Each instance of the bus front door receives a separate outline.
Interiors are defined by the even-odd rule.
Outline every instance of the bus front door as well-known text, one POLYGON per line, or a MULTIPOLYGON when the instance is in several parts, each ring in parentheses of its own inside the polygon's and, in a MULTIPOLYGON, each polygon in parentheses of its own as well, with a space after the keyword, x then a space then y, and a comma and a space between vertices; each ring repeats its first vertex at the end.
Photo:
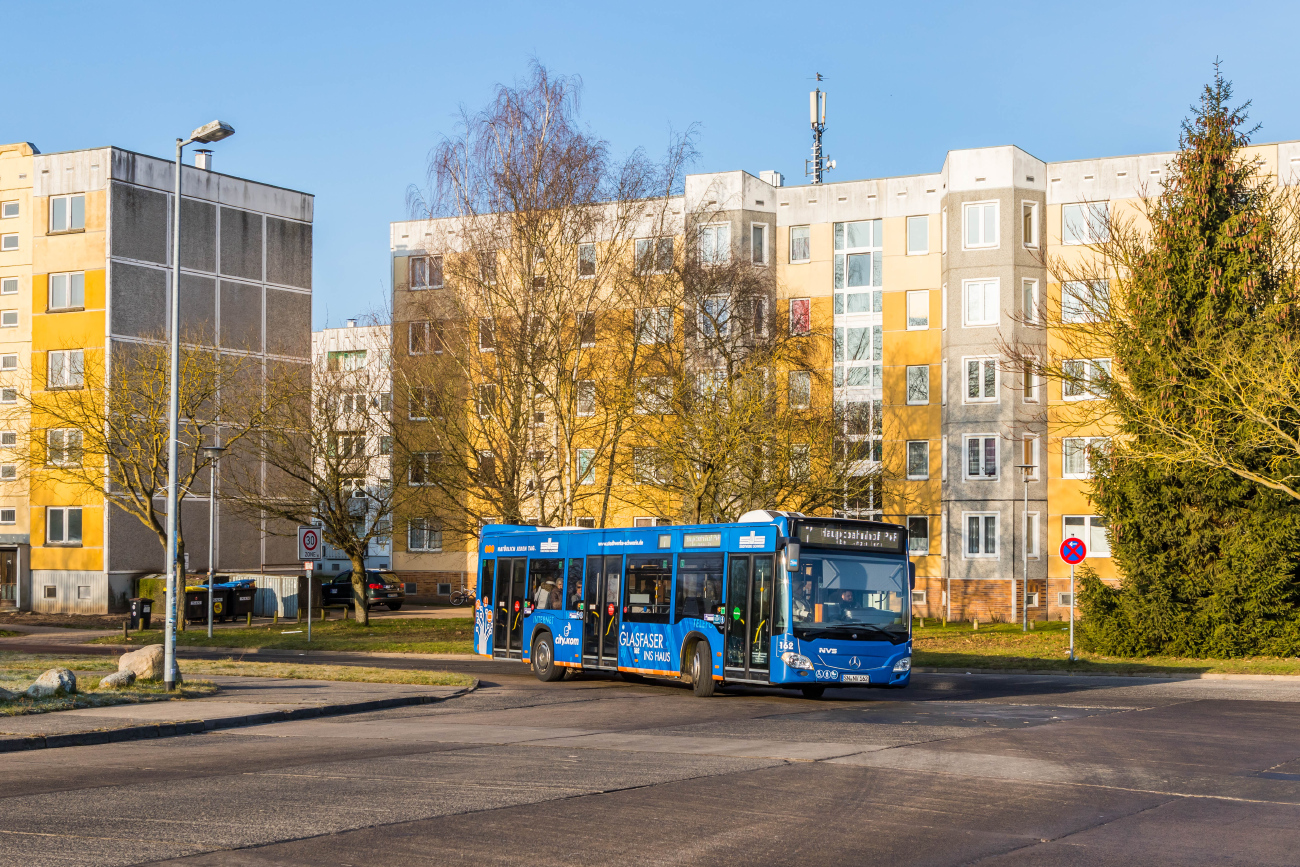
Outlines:
POLYGON ((523 558, 500 558, 497 562, 497 573, 494 606, 494 641, 493 656, 497 658, 521 658, 521 651, 526 584, 527 559, 523 558))
POLYGON ((770 662, 771 617, 775 583, 774 558, 770 555, 729 555, 724 664, 724 674, 728 679, 768 681, 770 662))
POLYGON ((587 556, 587 575, 583 608, 584 616, 583 666, 615 668, 618 662, 619 618, 619 607, 621 598, 622 556, 587 556))

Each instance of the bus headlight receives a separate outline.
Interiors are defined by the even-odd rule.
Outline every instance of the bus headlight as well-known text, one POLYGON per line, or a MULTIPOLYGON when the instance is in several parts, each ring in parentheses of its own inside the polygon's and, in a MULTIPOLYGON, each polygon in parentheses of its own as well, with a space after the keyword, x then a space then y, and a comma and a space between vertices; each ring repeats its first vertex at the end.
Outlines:
POLYGON ((894 674, 902 674, 910 671, 911 665, 911 656, 905 656, 896 661, 892 669, 894 674))
POLYGON ((813 670, 813 663, 808 657, 791 651, 787 651, 782 654, 781 658, 783 663, 789 667, 794 669, 813 670))

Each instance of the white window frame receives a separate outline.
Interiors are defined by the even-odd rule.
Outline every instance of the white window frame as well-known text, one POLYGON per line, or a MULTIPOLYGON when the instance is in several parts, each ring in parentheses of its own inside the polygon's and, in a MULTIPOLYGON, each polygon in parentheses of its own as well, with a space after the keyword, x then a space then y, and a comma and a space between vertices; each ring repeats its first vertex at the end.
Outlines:
POLYGON ((0 219, 13 219, 20 217, 20 202, 17 200, 10 200, 8 201, 0 202, 0 219))
POLYGON ((7 233, 0 236, 0 252, 17 251, 20 247, 19 243, 20 239, 18 233, 7 233))
POLYGON ((10 295, 17 294, 19 290, 19 282, 17 277, 5 277, 0 279, 0 295, 10 295))
POLYGON ((671 394, 672 384, 670 378, 666 377, 642 376, 637 378, 634 412, 639 415, 661 415, 668 414, 671 409, 671 394))
POLYGON ((726 222, 704 224, 697 229, 697 251, 701 264, 708 265, 721 265, 729 263, 731 258, 731 243, 730 232, 731 224, 726 222), (712 237, 713 250, 712 254, 706 254, 705 237, 712 237))
POLYGON ((577 274, 580 279, 595 279, 597 267, 597 249, 595 243, 582 243, 577 246, 577 274), (589 261, 592 273, 584 273, 584 265, 589 261), (590 254, 589 260, 585 255, 588 251, 590 254))
POLYGON ((633 312, 636 320, 636 335, 638 343, 642 345, 654 345, 671 343, 673 336, 673 320, 671 307, 660 306, 638 308, 633 312))
POLYGON ((947 454, 948 450, 948 437, 945 435, 941 437, 940 458, 940 471, 941 481, 948 482, 947 454))
POLYGON ((1074 607, 1073 604, 1072 594, 1068 592, 1057 592, 1057 607, 1071 608, 1074 607))
POLYGON ((50 466, 69 467, 80 466, 82 462, 81 458, 84 454, 84 437, 81 430, 74 428, 58 428, 46 430, 47 462, 50 466), (74 461, 68 458, 74 448, 80 458, 74 461), (58 461, 54 459, 56 453, 61 457, 58 461), (56 440, 59 444, 55 445, 56 440))
POLYGON ((0 481, 12 481, 17 479, 17 464, 0 464, 0 481))
POLYGON ((812 372, 805 370, 790 370, 788 374, 788 387, 787 398, 790 409, 807 409, 811 407, 812 384, 812 372), (798 390, 799 397, 796 403, 796 380, 800 383, 798 390))
POLYGON ((437 462, 436 456, 440 453, 434 451, 428 452, 414 452, 408 468, 408 478, 407 483, 409 487, 421 487, 430 485, 431 466, 437 462), (420 481, 416 481, 417 473, 417 464, 420 469, 420 481))
POLYGON ((5 310, 0 312, 0 328, 17 328, 19 325, 19 314, 17 310, 5 310))
POLYGON ((948 360, 944 358, 941 362, 941 405, 946 407, 947 401, 948 360))
POLYGON ((790 453, 788 469, 788 475, 793 480, 803 480, 811 470, 811 457, 810 446, 806 443, 792 443, 790 449, 790 453))
POLYGON ((768 244, 769 224, 765 222, 751 222, 749 236, 751 251, 751 260, 752 264, 765 266, 769 264, 768 244), (756 230, 761 237, 758 245, 753 244, 756 230))
POLYGON ((1000 323, 1001 306, 1000 291, 1000 280, 996 278, 962 280, 962 317, 963 327, 997 327, 1000 323), (979 291, 980 297, 981 318, 973 319, 971 315, 972 291, 979 291), (990 299, 994 301, 992 311, 988 310, 990 299))
POLYGON ((906 217, 905 229, 907 250, 905 255, 912 256, 927 255, 930 251, 928 233, 929 228, 928 215, 917 215, 906 217), (913 236, 914 226, 921 226, 922 239, 924 244, 922 249, 913 249, 913 236))
POLYGON ((0 508, 0 525, 8 525, 17 524, 16 515, 17 509, 12 507, 8 507, 4 508, 0 508))
POLYGON ((1040 514, 1037 510, 1022 514, 1022 537, 1025 541, 1026 547, 1026 555, 1028 559, 1037 560, 1041 557, 1040 533, 1041 523, 1040 514))
POLYGON ((1036 249, 1040 246, 1039 207, 1037 202, 1032 200, 1022 200, 1021 226, 1023 247, 1036 249), (1027 215, 1029 222, 1028 226, 1029 232, 1025 232, 1025 221, 1027 215))
POLYGON ((995 249, 999 247, 999 213, 1000 209, 998 200, 986 200, 982 201, 963 203, 962 208, 962 237, 963 249, 969 250, 978 249, 995 249), (975 243, 970 242, 968 232, 970 217, 972 213, 977 214, 980 240, 975 243), (992 206, 992 240, 989 240, 988 206, 992 206))
POLYGON ((948 215, 946 205, 941 211, 941 254, 946 255, 947 250, 948 215))
POLYGON ((928 480, 930 476, 930 444, 928 440, 910 440, 906 442, 905 467, 908 480, 928 480), (913 452, 924 455, 924 471, 920 473, 913 473, 912 460, 913 452))
POLYGON ((789 301, 789 323, 791 335, 806 335, 811 334, 811 298, 791 298, 789 301), (807 327, 802 329, 796 330, 795 304, 806 305, 807 313, 807 327))
POLYGON ((82 547, 85 529, 83 508, 78 506, 47 506, 46 510, 45 533, 45 545, 52 547, 82 547), (61 513, 64 532, 64 539, 52 539, 50 535, 51 523, 51 515, 56 512, 61 513), (70 533, 70 517, 73 512, 77 512, 79 520, 82 524, 81 535, 73 539, 70 533))
POLYGON ((1068 281, 1061 284, 1061 322, 1065 324, 1089 323, 1101 320, 1093 316, 1089 307, 1101 304, 1103 298, 1105 307, 1109 307, 1109 279, 1083 281, 1068 281))
POLYGON ((999 358, 990 356, 971 356, 963 358, 963 404, 996 404, 1000 402, 1000 394, 1001 388, 999 358), (978 387, 980 394, 975 397, 970 396, 969 387, 970 368, 972 364, 977 365, 978 375, 978 387), (987 375, 987 370, 991 367, 994 374, 993 379, 993 393, 991 397, 984 394, 987 375))
POLYGON ((0 448, 17 448, 17 432, 13 430, 0 430, 0 448))
POLYGON ((1002 463, 1001 456, 1001 437, 995 433, 963 434, 962 443, 962 476, 967 481, 991 481, 995 482, 999 480, 1002 463), (979 445, 979 472, 975 475, 970 474, 970 445, 971 441, 977 441, 979 445), (995 442, 994 453, 995 471, 992 475, 987 473, 988 440, 995 442))
POLYGON ((430 320, 418 320, 408 322, 408 355, 423 355, 429 352, 431 329, 432 324, 430 320), (417 333, 423 331, 422 348, 417 350, 417 333))
POLYGON ((1091 388, 1097 379, 1097 370, 1104 369, 1109 376, 1112 362, 1110 358, 1097 358, 1093 359, 1070 359, 1063 362, 1063 366, 1081 365, 1082 376, 1062 382, 1062 400, 1069 401, 1095 400, 1101 397, 1091 388), (1073 388, 1081 389, 1076 393, 1067 393, 1073 388))
POLYGON ((639 238, 634 240, 634 267, 639 274, 659 274, 668 273, 672 266, 674 240, 671 236, 661 237, 639 238), (642 262, 648 262, 650 268, 642 270, 642 262), (666 250, 668 254, 666 264, 662 255, 666 250), (648 245, 643 252, 642 245, 648 245))
POLYGON ((593 448, 580 448, 576 450, 575 465, 578 477, 576 484, 581 485, 589 485, 594 483, 594 464, 597 450, 593 448), (584 468, 584 459, 587 464, 584 468))
POLYGON ((594 379, 577 380, 575 395, 575 409, 578 417, 591 417, 596 415, 596 389, 594 379), (590 397, 590 407, 584 411, 583 406, 587 397, 590 397))
POLYGON ((409 257, 408 266, 408 288, 412 291, 422 291, 443 288, 444 283, 442 255, 418 255, 409 257), (417 261, 423 262, 424 282, 417 283, 415 279, 416 265, 417 261))
POLYGON ((81 310, 85 308, 85 298, 84 271, 50 273, 47 283, 47 312, 53 312, 75 310, 81 310), (56 306, 54 299, 54 294, 56 278, 62 278, 63 288, 66 303, 56 306), (80 303, 74 303, 74 288, 78 282, 80 283, 80 303))
POLYGON ((996 560, 1000 559, 999 533, 1000 529, 1000 513, 991 511, 962 511, 962 551, 963 559, 977 559, 996 560), (977 519, 978 535, 976 548, 980 549, 973 554, 970 550, 970 522, 972 518, 977 519), (993 535, 993 552, 985 551, 988 537, 988 521, 991 517, 994 530, 993 535))
POLYGON ((430 553, 437 553, 442 552, 443 530, 437 521, 427 518, 416 518, 408 520, 407 545, 407 551, 430 553), (411 541, 411 535, 413 530, 420 532, 424 535, 424 544, 420 546, 412 546, 411 541), (438 543, 436 547, 427 544, 435 532, 438 543))
POLYGON ((54 234, 66 232, 81 231, 85 229, 85 193, 80 194, 71 194, 60 196, 51 196, 49 200, 49 209, 48 234, 54 234), (59 201, 65 201, 64 213, 68 224, 61 227, 54 226, 55 203, 59 201), (81 225, 72 225, 75 221, 73 217, 73 201, 81 199, 81 225))
POLYGON ((1031 464, 1034 468, 1027 472, 1026 478, 1031 481, 1039 480, 1042 466, 1040 446, 1041 438, 1038 434, 1024 434, 1021 438, 1021 461, 1031 464))
POLYGON ((47 352, 46 389, 74 389, 84 387, 85 376, 84 365, 84 350, 52 350, 47 352), (56 365, 59 372, 56 376, 56 365))
POLYGON ((1102 558, 1110 558, 1112 553, 1108 527, 1103 517, 1094 515, 1062 515, 1062 539, 1079 538, 1087 545, 1087 559, 1102 558), (1085 536, 1080 536, 1071 530, 1066 522, 1071 520, 1082 520, 1085 536), (1096 534, 1100 530, 1106 546, 1103 553, 1099 546, 1094 545, 1096 534), (1093 522, 1104 522, 1099 526, 1093 522))
POLYGON ((930 365, 907 365, 905 371, 905 395, 906 405, 913 406, 930 405, 930 365), (920 371, 920 378, 924 378, 925 388, 925 400, 913 399, 912 389, 913 371, 920 371))
POLYGON ((929 515, 909 515, 905 517, 905 525, 908 530, 908 552, 909 556, 928 556, 930 553, 931 534, 930 529, 931 520, 929 515), (913 549, 912 544, 913 536, 911 532, 911 521, 920 520, 926 522, 926 544, 925 549, 920 551, 913 549))
POLYGON ((1063 246, 1090 245, 1109 241, 1110 208, 1108 200, 1098 202, 1084 202, 1063 204, 1061 212, 1061 237, 1063 246), (1067 227, 1072 213, 1077 214, 1082 223, 1084 234, 1067 238, 1067 227))
POLYGON ((1093 471, 1090 453, 1092 449, 1109 447, 1111 437, 1063 437, 1061 441, 1062 445, 1062 478, 1069 479, 1087 480, 1093 478, 1093 471), (1067 463, 1072 450, 1080 450, 1076 453, 1082 454, 1083 468, 1082 472, 1072 472, 1067 470, 1067 463))
POLYGON ((805 225, 789 226, 789 264, 805 264, 811 262, 811 226, 806 224, 805 225), (802 230, 806 237, 807 241, 806 251, 807 255, 803 258, 795 258, 795 234, 797 230, 802 230))
POLYGON ((700 303, 697 326, 699 334, 705 337, 726 337, 730 334, 733 315, 737 312, 729 295, 723 294, 712 294, 704 297, 700 303))
POLYGON ((908 331, 929 330, 929 290, 923 289, 919 290, 909 290, 905 293, 906 305, 906 327, 908 331), (924 311, 924 317, 913 316, 914 301, 918 302, 924 311), (923 319, 922 324, 916 324, 913 320, 923 319))
POLYGON ((1039 292, 1039 281, 1035 279, 1021 279, 1021 316, 1026 323, 1036 325, 1041 324, 1041 298, 1039 292))
POLYGON ((1022 402, 1036 404, 1040 402, 1040 396, 1043 385, 1042 380, 1033 370, 1029 362, 1024 362, 1021 367, 1022 387, 1022 402))

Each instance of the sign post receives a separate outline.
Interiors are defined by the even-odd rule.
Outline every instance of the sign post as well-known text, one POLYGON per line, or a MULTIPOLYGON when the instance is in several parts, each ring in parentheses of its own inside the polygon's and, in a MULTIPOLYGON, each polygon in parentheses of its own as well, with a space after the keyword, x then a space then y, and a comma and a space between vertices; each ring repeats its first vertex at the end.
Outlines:
POLYGON ((1080 539, 1072 537, 1064 540, 1060 549, 1060 554, 1063 560, 1071 566, 1070 579, 1070 611, 1069 662, 1075 661, 1074 633, 1075 607, 1075 566, 1086 558, 1087 552, 1085 543, 1080 539))
POLYGON ((312 619, 312 581, 315 561, 320 560, 322 555, 321 533, 319 527, 299 525, 298 530, 299 554, 306 576, 307 628, 307 642, 311 643, 312 619))

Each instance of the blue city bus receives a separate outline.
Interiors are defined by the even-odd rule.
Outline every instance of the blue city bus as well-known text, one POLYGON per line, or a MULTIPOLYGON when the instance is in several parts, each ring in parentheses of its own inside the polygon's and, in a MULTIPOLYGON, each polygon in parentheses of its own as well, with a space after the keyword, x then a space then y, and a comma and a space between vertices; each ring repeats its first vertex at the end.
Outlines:
POLYGON ((814 698, 828 687, 904 687, 909 683, 911 662, 911 591, 915 572, 907 557, 907 532, 903 526, 860 520, 809 517, 796 513, 761 511, 744 514, 739 523, 606 529, 487 525, 479 537, 479 575, 475 606, 475 650, 478 655, 529 662, 540 680, 557 681, 568 671, 617 671, 632 679, 642 676, 677 678, 692 685, 697 695, 708 696, 721 684, 772 685, 799 689, 814 698))

